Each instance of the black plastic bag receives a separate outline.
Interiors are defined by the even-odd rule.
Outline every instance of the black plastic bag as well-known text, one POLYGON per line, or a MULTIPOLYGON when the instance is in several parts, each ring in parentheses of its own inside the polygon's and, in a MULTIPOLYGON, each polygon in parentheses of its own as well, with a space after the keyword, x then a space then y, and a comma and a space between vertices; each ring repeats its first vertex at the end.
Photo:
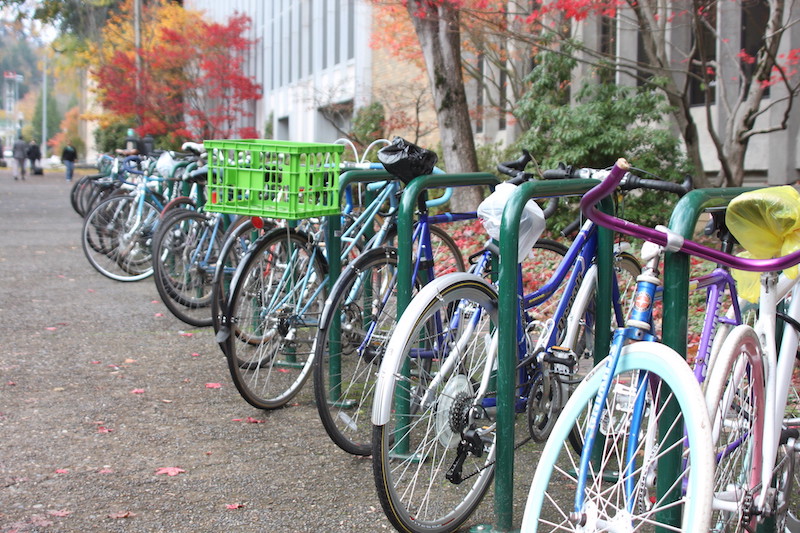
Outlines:
POLYGON ((405 183, 416 177, 432 173, 438 159, 436 153, 418 146, 399 137, 395 137, 390 145, 384 146, 378 153, 378 158, 388 172, 397 177, 405 183))

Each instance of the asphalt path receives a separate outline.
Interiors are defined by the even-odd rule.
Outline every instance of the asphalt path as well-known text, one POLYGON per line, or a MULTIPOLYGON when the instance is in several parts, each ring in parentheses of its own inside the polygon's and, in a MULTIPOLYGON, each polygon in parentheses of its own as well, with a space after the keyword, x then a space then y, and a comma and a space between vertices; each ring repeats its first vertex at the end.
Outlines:
MULTIPOLYGON (((250 407, 237 393, 210 329, 193 329, 172 316, 160 301, 151 279, 126 284, 106 278, 91 268, 81 249, 82 220, 69 204, 70 186, 58 169, 15 182, 8 168, 0 168, 0 489, 0 532, 168 531, 173 532, 222 531, 323 531, 364 532, 392 530, 375 495, 370 459, 352 458, 331 443, 318 420, 310 382, 289 407, 268 413, 250 407)), ((468 525, 495 523, 491 493, 468 525)), ((521 476, 515 499, 515 524, 519 524, 527 474, 521 476)))

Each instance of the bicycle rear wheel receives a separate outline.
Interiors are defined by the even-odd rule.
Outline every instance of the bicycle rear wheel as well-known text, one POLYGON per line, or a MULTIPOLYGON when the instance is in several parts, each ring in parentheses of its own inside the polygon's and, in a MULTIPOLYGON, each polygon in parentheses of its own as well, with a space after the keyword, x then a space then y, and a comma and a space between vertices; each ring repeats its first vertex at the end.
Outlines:
POLYGON ((226 319, 226 324, 236 324, 235 330, 228 335, 225 350, 232 378, 241 395, 253 406, 262 409, 275 409, 283 406, 298 392, 309 376, 313 362, 312 346, 326 294, 327 265, 321 251, 306 235, 287 228, 280 228, 266 234, 255 243, 234 276, 226 319))
POLYGON ((717 461, 715 473, 714 504, 710 531, 719 532, 750 530, 756 526, 756 516, 751 509, 753 492, 761 480, 762 464, 761 438, 765 425, 765 379, 758 336, 749 325, 741 325, 735 327, 728 335, 718 353, 711 373, 706 380, 706 400, 711 418, 713 443, 717 461))
POLYGON ((522 526, 522 531, 585 531, 616 530, 655 531, 657 527, 700 533, 709 532, 714 469, 707 410, 697 408, 704 403, 702 392, 684 359, 664 345, 653 343, 635 343, 625 348, 614 373, 586 476, 585 486, 577 486, 581 458, 569 442, 570 433, 578 426, 584 442, 598 391, 606 378, 604 364, 598 365, 574 391, 557 421, 540 457, 527 500, 522 526), (576 510, 576 493, 583 497, 582 506, 576 510))
POLYGON ((496 326, 497 298, 495 290, 477 275, 455 273, 438 278, 422 288, 402 316, 389 342, 379 373, 374 400, 372 449, 374 478, 381 504, 391 523, 400 531, 421 532, 446 532, 456 530, 476 509, 489 487, 494 474, 495 434, 494 422, 483 401, 491 382, 491 333, 496 326))

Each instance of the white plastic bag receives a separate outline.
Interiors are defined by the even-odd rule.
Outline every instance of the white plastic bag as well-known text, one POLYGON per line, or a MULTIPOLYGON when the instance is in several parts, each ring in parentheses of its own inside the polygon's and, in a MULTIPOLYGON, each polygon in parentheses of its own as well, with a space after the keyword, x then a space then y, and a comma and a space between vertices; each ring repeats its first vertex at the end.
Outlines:
POLYGON ((171 178, 172 172, 175 162, 170 152, 165 150, 159 157, 156 163, 156 169, 159 175, 164 178, 171 178))
MULTIPOLYGON (((477 212, 488 234, 495 240, 500 241, 500 232, 503 210, 516 189, 516 185, 505 182, 498 185, 493 193, 479 205, 477 212)), ((532 250, 534 245, 545 229, 545 220, 543 211, 534 201, 529 200, 524 207, 520 221, 518 252, 518 261, 522 262, 532 250)))

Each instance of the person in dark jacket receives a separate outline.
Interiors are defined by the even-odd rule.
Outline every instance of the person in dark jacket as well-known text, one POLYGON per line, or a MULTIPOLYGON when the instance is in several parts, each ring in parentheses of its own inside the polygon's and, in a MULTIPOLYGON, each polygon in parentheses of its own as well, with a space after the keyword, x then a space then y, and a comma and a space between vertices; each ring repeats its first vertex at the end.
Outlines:
POLYGON ((63 149, 61 158, 66 168, 66 181, 71 181, 73 176, 74 164, 77 158, 77 152, 72 143, 68 141, 67 145, 63 149))
POLYGON ((30 163, 31 174, 33 175, 39 165, 38 163, 41 158, 41 153, 39 145, 37 144, 35 140, 31 140, 30 144, 28 146, 26 154, 28 159, 30 163))

